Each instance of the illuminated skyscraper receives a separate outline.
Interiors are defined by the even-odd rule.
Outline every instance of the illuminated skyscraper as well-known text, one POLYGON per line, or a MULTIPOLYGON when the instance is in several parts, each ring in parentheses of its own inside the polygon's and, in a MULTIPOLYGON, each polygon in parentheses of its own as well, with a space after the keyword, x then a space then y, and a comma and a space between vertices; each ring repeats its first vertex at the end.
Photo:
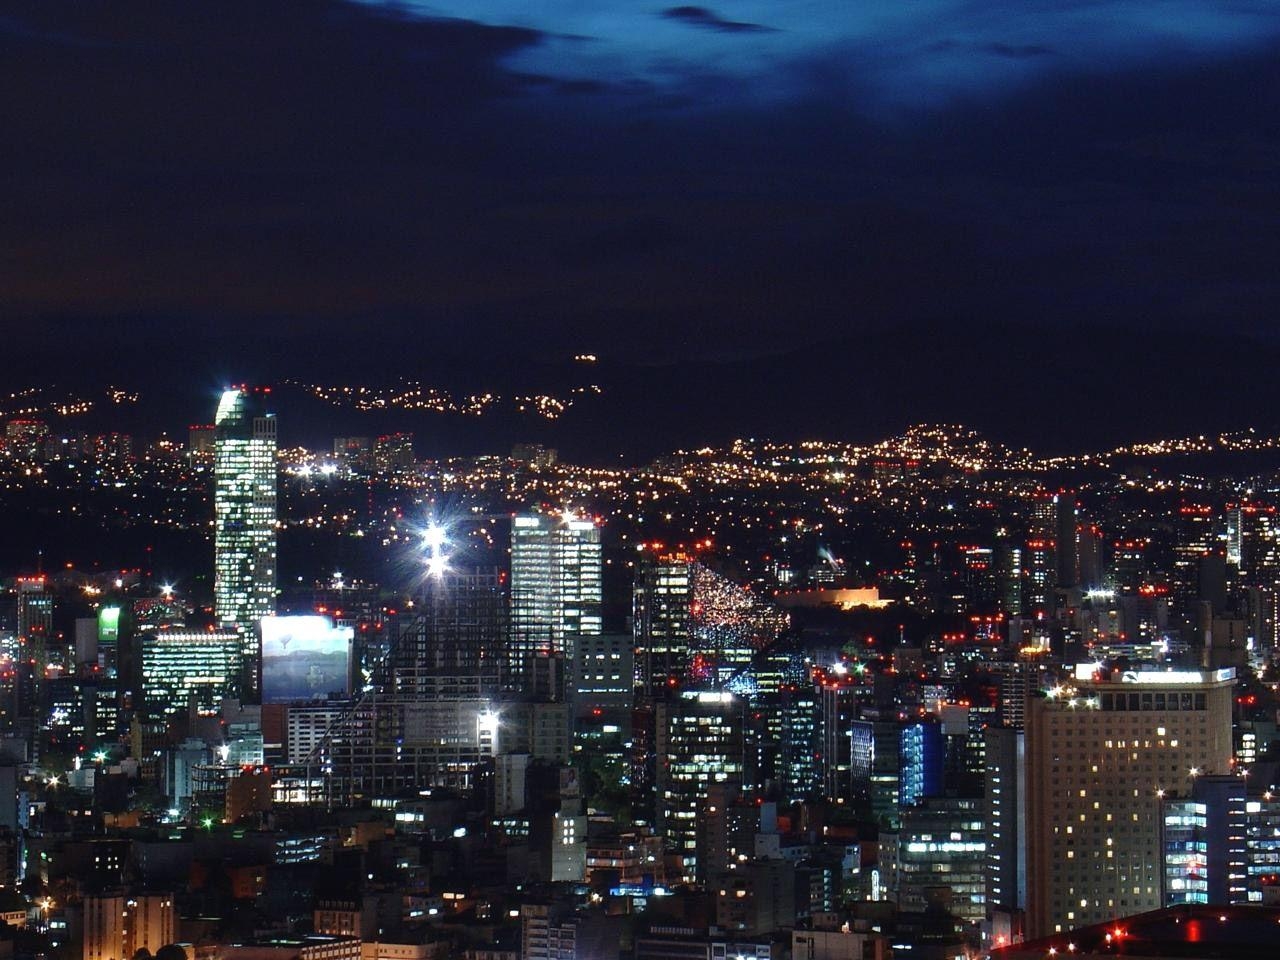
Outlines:
POLYGON ((215 416, 215 603, 217 619, 223 626, 236 629, 242 637, 244 672, 242 695, 251 702, 259 697, 260 642, 257 631, 260 619, 275 613, 276 573, 276 419, 263 406, 265 391, 240 388, 224 391, 215 416))
POLYGON ((1197 776, 1192 786, 1190 797, 1167 800, 1163 808, 1164 906, 1187 904, 1231 904, 1248 902, 1246 780, 1238 774, 1197 776))
POLYGON ((635 641, 635 673, 637 693, 643 698, 660 699, 678 685, 686 670, 689 651, 691 585, 690 564, 686 559, 657 560, 645 558, 637 569, 633 598, 633 618, 635 641))
POLYGON ((656 771, 656 830, 666 835, 668 849, 680 857, 684 878, 691 883, 697 872, 697 819, 713 785, 726 784, 738 788, 743 788, 746 763, 744 740, 744 701, 727 692, 685 691, 678 696, 656 703, 656 753, 659 758, 656 771))
POLYGON ((17 584, 18 638, 22 656, 37 664, 41 675, 50 662, 52 635, 53 596, 47 589, 46 578, 42 575, 28 577, 18 577, 17 584))
POLYGON ((1079 668, 1075 688, 1058 688, 1029 702, 1025 735, 1027 936, 1035 938, 1162 907, 1163 863, 1161 800, 1190 796, 1196 776, 1230 772, 1233 670, 1169 672, 1098 671, 1090 665, 1079 668))
POLYGON ((597 635, 601 633, 602 573, 600 529, 593 520, 577 518, 567 513, 559 518, 542 515, 523 515, 513 518, 511 560, 511 654, 514 677, 522 678, 533 655, 564 654, 572 659, 573 651, 567 649, 566 639, 574 635, 597 635))

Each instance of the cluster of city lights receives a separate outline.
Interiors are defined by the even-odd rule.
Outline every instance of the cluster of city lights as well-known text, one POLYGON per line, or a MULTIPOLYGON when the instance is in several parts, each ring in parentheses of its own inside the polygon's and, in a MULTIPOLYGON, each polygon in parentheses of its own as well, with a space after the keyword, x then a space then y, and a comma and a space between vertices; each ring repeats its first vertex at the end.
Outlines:
POLYGON ((694 679, 705 680, 717 673, 722 679, 746 666, 755 654, 771 645, 789 625, 788 615, 756 597, 750 590, 717 573, 701 563, 693 562, 690 566, 690 646, 694 679))
POLYGON ((548 394, 515 395, 507 398, 488 392, 456 396, 447 390, 414 381, 403 381, 392 387, 361 385, 324 385, 293 381, 286 381, 318 399, 337 407, 366 412, 397 410, 479 417, 503 407, 519 413, 532 413, 549 420, 556 420, 563 416, 574 403, 573 397, 603 392, 597 384, 572 388, 569 397, 563 398, 548 394))

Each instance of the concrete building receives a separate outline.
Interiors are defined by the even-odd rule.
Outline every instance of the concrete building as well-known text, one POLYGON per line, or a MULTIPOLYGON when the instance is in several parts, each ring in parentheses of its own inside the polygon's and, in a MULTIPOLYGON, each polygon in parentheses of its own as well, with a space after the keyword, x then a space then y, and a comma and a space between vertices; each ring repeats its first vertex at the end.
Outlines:
POLYGON ((1196 775, 1229 773, 1231 762, 1231 705, 1234 671, 1136 672, 1104 671, 1091 664, 1078 667, 1075 685, 1056 688, 1030 701, 1026 727, 1027 839, 1027 935, 1033 938, 1160 908, 1163 898, 1160 798, 1190 795, 1196 775))
POLYGON ((117 891, 85 896, 82 903, 83 917, 83 960, 129 960, 137 951, 145 949, 153 954, 161 947, 175 941, 175 914, 173 896, 169 893, 132 895, 117 891))
POLYGON ((362 960, 361 939, 354 937, 311 935, 295 937, 281 937, 245 943, 228 945, 220 951, 220 960, 362 960))

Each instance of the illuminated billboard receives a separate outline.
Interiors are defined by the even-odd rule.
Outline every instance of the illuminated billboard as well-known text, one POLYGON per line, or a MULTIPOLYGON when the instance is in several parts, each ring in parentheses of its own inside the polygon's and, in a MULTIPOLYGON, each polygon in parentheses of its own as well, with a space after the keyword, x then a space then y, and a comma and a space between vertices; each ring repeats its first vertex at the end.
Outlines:
POLYGON ((329 617, 315 615, 299 616, 274 616, 261 618, 262 652, 262 691, 264 704, 322 698, 332 694, 345 697, 350 693, 350 667, 353 632, 351 627, 336 627, 329 617))
POLYGON ((118 645, 119 638, 120 618, 121 610, 119 606, 105 606, 99 609, 98 622, 98 642, 99 646, 113 647, 118 645))

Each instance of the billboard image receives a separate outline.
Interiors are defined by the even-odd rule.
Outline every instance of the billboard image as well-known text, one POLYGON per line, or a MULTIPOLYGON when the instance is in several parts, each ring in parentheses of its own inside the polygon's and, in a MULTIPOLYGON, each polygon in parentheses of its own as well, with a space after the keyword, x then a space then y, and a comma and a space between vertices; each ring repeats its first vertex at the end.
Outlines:
POLYGON ((350 693, 350 664, 353 634, 352 627, 337 627, 329 617, 315 615, 266 617, 261 620, 262 648, 262 691, 264 704, 321 698, 332 694, 345 697, 350 693))

